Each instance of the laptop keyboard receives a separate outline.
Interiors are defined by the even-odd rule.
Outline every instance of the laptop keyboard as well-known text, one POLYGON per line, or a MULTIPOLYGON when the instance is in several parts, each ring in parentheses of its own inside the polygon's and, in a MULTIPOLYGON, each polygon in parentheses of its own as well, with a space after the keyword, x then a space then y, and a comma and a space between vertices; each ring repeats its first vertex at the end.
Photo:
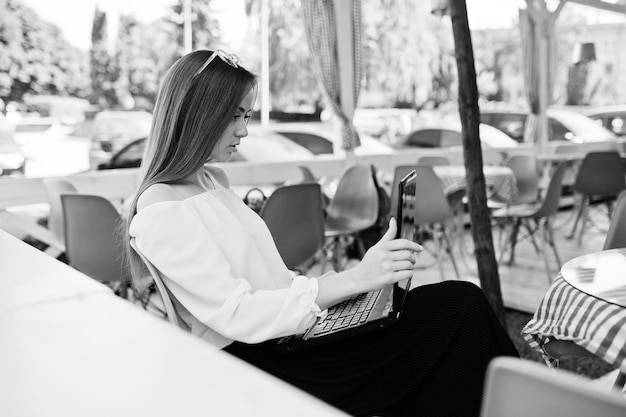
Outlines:
POLYGON ((375 305, 382 293, 382 290, 356 295, 330 308, 327 316, 323 321, 319 322, 311 336, 313 337, 323 335, 335 331, 357 326, 367 321, 372 311, 374 305, 375 305))

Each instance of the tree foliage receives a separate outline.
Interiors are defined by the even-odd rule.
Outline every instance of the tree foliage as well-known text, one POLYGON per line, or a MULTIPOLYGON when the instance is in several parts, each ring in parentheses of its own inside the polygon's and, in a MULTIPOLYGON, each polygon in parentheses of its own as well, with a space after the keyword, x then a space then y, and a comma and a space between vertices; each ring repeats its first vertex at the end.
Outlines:
POLYGON ((118 77, 118 68, 114 59, 109 55, 108 48, 107 17, 105 13, 96 8, 94 15, 91 38, 92 46, 90 53, 90 76, 91 86, 90 103, 98 105, 102 107, 111 107, 119 105, 120 101, 115 89, 115 82, 118 77))
MULTIPOLYGON (((269 77, 271 104, 271 108, 277 110, 288 110, 296 105, 305 105, 318 109, 321 105, 321 96, 310 60, 299 0, 269 0, 268 40, 269 46, 269 77)), ((251 24, 246 40, 243 53, 246 57, 246 65, 254 71, 260 74, 261 66, 260 42, 261 36, 261 1, 255 0, 247 0, 246 10, 251 24)))
POLYGON ((364 15, 364 90, 383 92, 382 104, 394 106, 420 108, 428 104, 435 107, 453 97, 453 83, 455 78, 454 55, 451 30, 438 17, 431 15, 429 2, 417 2, 410 0, 366 0, 363 5, 364 15))
POLYGON ((83 54, 64 40, 58 28, 40 19, 34 11, 15 0, 0 0, 0 72, 0 98, 6 102, 12 101, 23 102, 32 94, 50 94, 64 96, 86 97, 88 89, 88 81, 85 70, 86 66, 83 54))
MULTIPOLYGON (((212 5, 210 0, 204 0, 202 1, 191 1, 192 27, 192 42, 194 50, 203 49, 214 49, 219 43, 220 38, 219 23, 213 18, 212 5)), ((184 0, 179 0, 170 8, 171 9, 165 20, 169 22, 174 33, 173 39, 179 47, 178 54, 182 57, 184 44, 184 25, 183 6, 184 0)))

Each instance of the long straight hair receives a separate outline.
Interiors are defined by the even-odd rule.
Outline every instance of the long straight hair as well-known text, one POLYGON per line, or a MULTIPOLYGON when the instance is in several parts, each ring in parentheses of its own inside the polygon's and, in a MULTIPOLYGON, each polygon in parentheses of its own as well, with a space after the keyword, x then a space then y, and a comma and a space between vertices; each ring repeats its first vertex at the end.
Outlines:
POLYGON ((256 76, 240 66, 236 69, 217 56, 200 74, 195 74, 211 55, 213 51, 202 50, 189 53, 176 61, 167 72, 161 84, 155 105, 150 133, 147 142, 140 169, 139 186, 132 200, 128 206, 124 226, 125 252, 135 288, 143 292, 151 283, 147 269, 139 257, 130 246, 129 226, 136 213, 138 197, 149 187, 157 183, 176 183, 184 180, 203 167, 209 158, 211 153, 233 118, 241 102, 247 93, 257 85, 256 76))

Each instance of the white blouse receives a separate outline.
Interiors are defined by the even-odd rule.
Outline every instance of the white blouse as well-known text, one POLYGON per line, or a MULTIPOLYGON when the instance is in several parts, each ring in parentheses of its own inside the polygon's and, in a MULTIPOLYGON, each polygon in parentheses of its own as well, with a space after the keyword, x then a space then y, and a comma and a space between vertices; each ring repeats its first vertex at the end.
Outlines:
POLYGON ((263 220, 243 203, 240 197, 228 188, 218 188, 178 201, 159 202, 148 206, 135 215, 130 226, 130 235, 134 237, 138 248, 162 273, 165 284, 183 309, 178 309, 182 318, 191 328, 191 332, 221 349, 236 340, 246 343, 256 343, 305 331, 322 312, 315 302, 318 291, 318 279, 293 275, 286 267, 263 220))

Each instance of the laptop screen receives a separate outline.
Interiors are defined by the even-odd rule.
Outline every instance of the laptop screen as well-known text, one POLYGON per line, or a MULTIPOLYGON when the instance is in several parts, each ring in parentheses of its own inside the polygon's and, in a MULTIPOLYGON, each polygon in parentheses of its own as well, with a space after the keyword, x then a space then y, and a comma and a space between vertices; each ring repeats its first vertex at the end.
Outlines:
MULTIPOLYGON (((396 219, 397 227, 396 238, 403 238, 412 240, 414 228, 412 214, 415 202, 415 192, 416 170, 412 170, 398 184, 398 195, 396 219)), ((399 282, 395 285, 394 292, 394 298, 398 297, 394 302, 394 306, 402 306, 411 285, 411 279, 407 279, 399 282)), ((399 311, 393 311, 398 315, 402 312, 399 311)))

